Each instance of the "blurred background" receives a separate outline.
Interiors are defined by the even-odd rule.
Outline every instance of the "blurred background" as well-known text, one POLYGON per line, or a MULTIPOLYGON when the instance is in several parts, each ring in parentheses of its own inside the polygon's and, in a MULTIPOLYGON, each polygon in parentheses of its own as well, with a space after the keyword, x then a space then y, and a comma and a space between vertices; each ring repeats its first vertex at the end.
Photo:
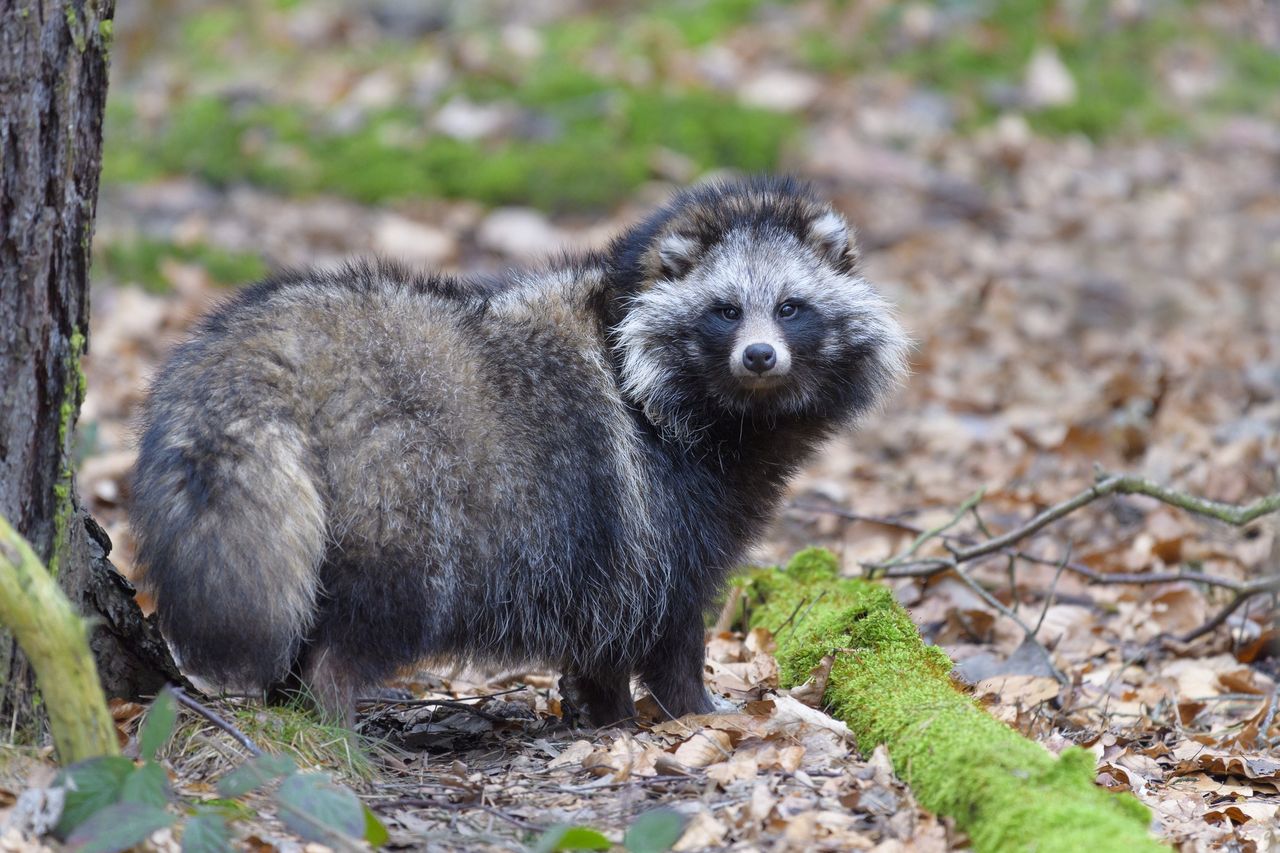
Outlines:
MULTIPOLYGON (((981 520, 968 518, 953 533, 1006 530, 1091 483, 1096 468, 1140 474, 1221 501, 1242 502, 1280 489, 1280 4, 1237 0, 959 0, 895 3, 872 0, 423 0, 198 2, 122 0, 115 25, 103 176, 94 252, 88 394, 79 425, 79 491, 114 540, 116 564, 133 572, 133 546, 126 519, 131 419, 156 364, 214 301, 274 269, 379 253, 420 265, 474 273, 522 263, 557 248, 597 246, 680 186, 727 172, 788 171, 813 180, 859 228, 867 275, 896 304, 917 345, 908 386, 860 430, 834 441, 804 473, 754 560, 779 561, 804 544, 831 546, 849 571, 907 548, 916 529, 939 525, 982 488, 981 520)), ((1100 784, 1133 790, 1155 809, 1164 837, 1201 848, 1272 844, 1276 781, 1184 775, 1208 745, 1267 752, 1280 663, 1275 596, 1255 596, 1217 630, 1184 645, 1159 639, 1196 629, 1229 601, 1229 591, 1194 582, 1092 586, 1053 564, 1069 558, 1099 573, 1174 571, 1250 581, 1278 571, 1280 542, 1275 525, 1213 526, 1143 498, 1102 500, 1022 546, 1050 564, 987 562, 966 579, 952 574, 892 581, 927 639, 942 645, 996 714, 1056 750, 1069 740, 1095 749, 1100 784), (1069 685, 1058 684, 991 598, 1025 613, 1069 685), (1255 820, 1223 817, 1252 794, 1255 820)), ((753 665, 724 634, 711 639, 712 686, 753 665)), ((552 675, 470 680, 446 680, 445 696, 554 683, 552 675)), ((466 762, 511 778, 503 749, 466 762)), ((546 761, 522 764, 541 791, 546 761)))
MULTIPOLYGON (((1280 452, 1280 15, 1275 3, 1138 0, 953 0, 949 2, 686 0, 634 3, 581 0, 253 0, 236 2, 122 1, 115 28, 103 179, 94 255, 89 397, 81 419, 81 489, 117 544, 117 559, 128 571, 132 548, 123 511, 131 451, 128 422, 152 369, 197 315, 228 290, 277 268, 378 253, 469 273, 518 263, 559 247, 597 245, 678 186, 724 172, 789 171, 814 180, 859 228, 867 273, 896 304, 918 344, 910 386, 855 437, 835 443, 796 486, 799 498, 925 521, 986 486, 993 519, 1014 519, 1087 483, 1099 463, 1234 502, 1277 489, 1280 452)), ((820 513, 789 511, 757 556, 776 560, 798 545, 821 540, 838 548, 848 562, 887 554, 890 534, 820 513)), ((1066 537, 1096 566, 1133 571, 1170 557, 1151 544, 1100 544, 1096 519, 1066 537)), ((1232 557, 1234 571, 1254 571, 1268 550, 1265 536, 1254 557, 1232 557)))

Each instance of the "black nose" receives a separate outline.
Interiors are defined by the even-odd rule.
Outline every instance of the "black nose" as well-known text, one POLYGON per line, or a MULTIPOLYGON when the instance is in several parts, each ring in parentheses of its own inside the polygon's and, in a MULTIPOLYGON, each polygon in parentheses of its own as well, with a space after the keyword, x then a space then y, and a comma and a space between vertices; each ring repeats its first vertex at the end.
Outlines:
POLYGON ((743 363, 746 368, 758 374, 762 374, 773 368, 776 362, 776 354, 774 349, 771 345, 764 343, 755 343, 746 347, 743 354, 743 363))

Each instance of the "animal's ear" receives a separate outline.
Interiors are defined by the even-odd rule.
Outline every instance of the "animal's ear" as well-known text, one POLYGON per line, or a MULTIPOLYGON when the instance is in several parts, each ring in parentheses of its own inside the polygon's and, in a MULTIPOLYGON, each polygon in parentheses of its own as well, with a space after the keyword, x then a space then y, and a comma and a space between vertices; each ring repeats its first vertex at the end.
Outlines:
POLYGON ((676 232, 662 236, 657 248, 659 267, 664 278, 675 279, 687 274, 694 264, 701 247, 696 239, 676 232))
POLYGON ((811 222, 809 233, 809 240, 822 257, 838 269, 846 270, 856 261, 857 253, 850 227, 841 215, 833 211, 828 211, 811 222))

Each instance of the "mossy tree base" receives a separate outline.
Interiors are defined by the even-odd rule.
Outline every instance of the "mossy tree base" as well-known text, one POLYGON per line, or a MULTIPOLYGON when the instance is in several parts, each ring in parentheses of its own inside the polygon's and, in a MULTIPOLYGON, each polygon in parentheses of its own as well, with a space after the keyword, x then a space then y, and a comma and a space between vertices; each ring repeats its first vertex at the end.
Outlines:
MULTIPOLYGON (((91 624, 90 647, 107 694, 133 698, 149 695, 179 676, 156 627, 145 620, 133 599, 133 590, 108 562, 109 539, 77 502, 73 478, 75 425, 86 385, 79 361, 88 346, 88 274, 100 161, 102 116, 105 105, 113 0, 13 0, 0 15, 0 78, 7 88, 0 100, 0 135, 6 149, 0 163, 0 363, 0 513, 29 546, 77 611, 91 624)), ((0 712, 5 728, 37 741, 42 736, 44 709, 38 708, 31 667, 9 632, 0 629, 0 712)), ((7 558, 16 565, 23 559, 10 547, 7 558)), ((16 613, 17 618, 40 619, 40 614, 16 613)), ((51 685, 40 685, 47 701, 51 685)))
MULTIPOLYGON (((100 161, 101 121, 106 98, 108 40, 101 30, 113 13, 113 0, 13 0, 0 13, 0 78, 5 84, 0 103, 0 133, 5 152, 0 164, 0 386, 0 510, 72 596, 89 566, 76 555, 86 553, 87 537, 83 523, 78 524, 72 479, 74 425, 84 389, 78 361, 85 350, 88 321, 88 267, 100 161)), ((8 635, 0 631, 0 707, 7 726, 34 732, 40 726, 28 665, 8 635)))
POLYGON ((749 623, 775 631, 783 687, 803 685, 829 654, 832 658, 823 698, 830 713, 848 724, 863 752, 885 743, 896 769, 924 807, 955 819, 979 851, 1136 851, 1165 849, 1148 834, 1151 813, 1130 795, 1110 793, 1094 785, 1094 759, 1088 751, 1072 746, 1058 758, 989 715, 951 681, 952 661, 938 648, 926 645, 889 588, 867 581, 838 578, 836 557, 820 548, 800 552, 784 571, 763 570, 752 573, 747 588, 755 605, 749 623))

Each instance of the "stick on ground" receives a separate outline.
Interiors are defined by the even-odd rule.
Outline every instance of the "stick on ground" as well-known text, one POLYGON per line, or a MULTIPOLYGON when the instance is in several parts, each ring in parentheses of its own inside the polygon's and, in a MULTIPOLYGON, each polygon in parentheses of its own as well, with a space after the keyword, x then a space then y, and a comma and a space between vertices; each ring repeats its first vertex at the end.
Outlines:
MULTIPOLYGON (((832 513, 846 519, 873 522, 917 535, 906 551, 884 561, 865 564, 869 577, 927 577, 953 570, 972 587, 974 583, 961 567, 994 556, 1056 566, 1098 584, 1132 584, 1143 585, 1187 581, 1228 589, 1233 593, 1231 600, 1201 625, 1175 638, 1187 643, 1222 626, 1232 614, 1253 597, 1280 594, 1280 569, 1257 580, 1245 581, 1199 573, 1169 572, 1107 574, 1075 561, 1055 561, 1034 555, 1015 547, 1053 523, 1106 496, 1118 494, 1149 496, 1170 506, 1240 527, 1268 514, 1280 512, 1280 492, 1244 505, 1224 504, 1172 489, 1141 477, 1125 475, 1101 475, 1093 485, 1069 499, 1053 505, 1012 530, 981 540, 946 533, 966 514, 972 512, 979 520, 979 526, 986 532, 977 511, 982 492, 968 499, 949 522, 929 530, 892 518, 869 516, 835 508, 803 504, 793 505, 800 510, 832 513), (935 537, 945 545, 949 555, 912 559, 924 544, 935 537)), ((1013 616, 1003 608, 996 608, 1006 615, 1013 616)))
POLYGON ((251 739, 232 724, 211 709, 195 700, 178 687, 170 686, 170 690, 177 702, 200 716, 232 737, 253 756, 259 756, 264 753, 251 739))

